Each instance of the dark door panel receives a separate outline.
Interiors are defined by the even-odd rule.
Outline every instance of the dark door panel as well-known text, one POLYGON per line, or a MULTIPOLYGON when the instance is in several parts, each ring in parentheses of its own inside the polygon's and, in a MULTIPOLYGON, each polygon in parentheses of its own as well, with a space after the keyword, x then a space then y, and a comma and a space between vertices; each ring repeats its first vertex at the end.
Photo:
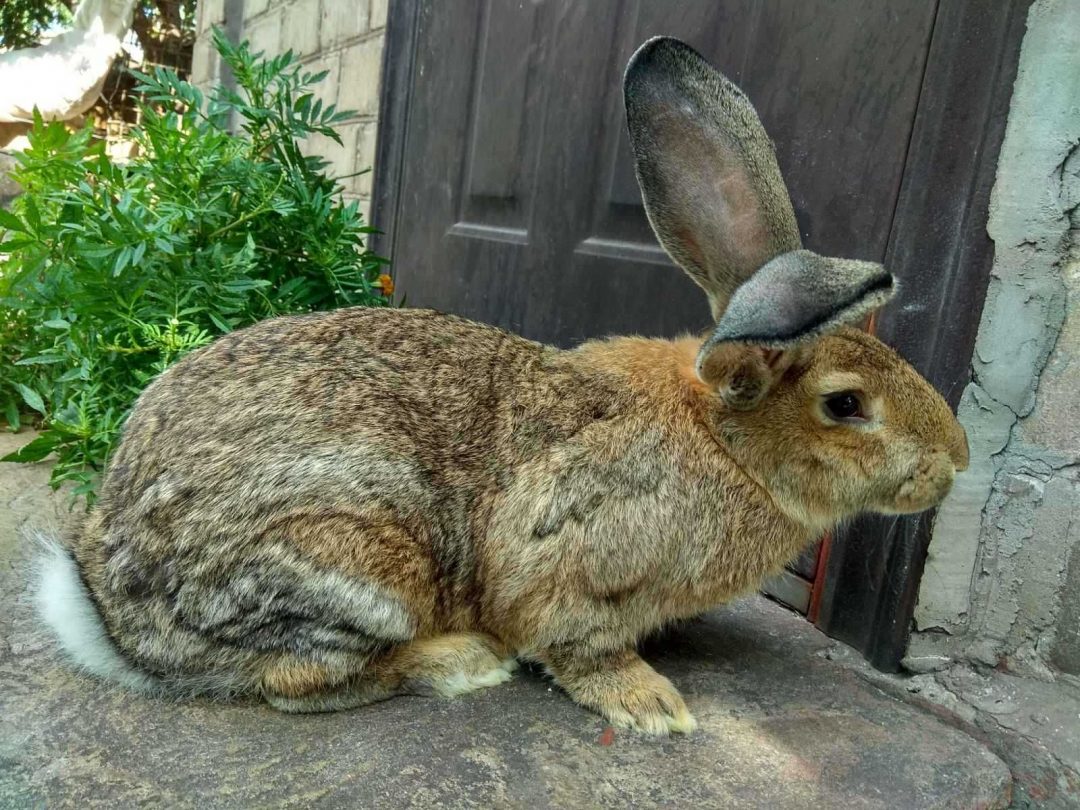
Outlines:
POLYGON ((615 331, 668 335, 709 324, 704 298, 659 249, 647 224, 634 176, 623 119, 620 74, 635 46, 658 32, 683 37, 746 88, 773 136, 809 247, 825 252, 883 260, 933 24, 933 7, 892 0, 869 0, 852 10, 824 0, 811 2, 554 0, 512 3, 475 0, 469 2, 420 4, 398 216, 392 252, 399 283, 415 305, 430 305, 511 328, 530 337, 564 345, 615 331))

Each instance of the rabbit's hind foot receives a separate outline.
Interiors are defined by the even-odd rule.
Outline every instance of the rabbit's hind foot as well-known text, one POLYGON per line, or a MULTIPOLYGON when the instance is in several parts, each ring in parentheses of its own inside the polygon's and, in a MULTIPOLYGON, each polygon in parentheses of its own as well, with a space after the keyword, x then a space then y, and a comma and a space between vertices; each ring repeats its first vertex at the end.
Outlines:
POLYGON ((347 675, 321 664, 286 656, 263 675, 261 687, 264 698, 278 710, 289 713, 331 712, 353 708, 392 697, 397 691, 378 681, 367 669, 347 675))
POLYGON ((503 645, 493 637, 478 633, 459 633, 420 639, 401 645, 393 650, 383 659, 373 664, 382 682, 397 682, 400 691, 412 694, 435 694, 445 697, 453 697, 510 681, 518 662, 503 645))
POLYGON ((261 686, 264 698, 277 709, 291 713, 325 712, 349 709, 402 694, 436 695, 452 697, 510 681, 518 662, 502 644, 492 637, 477 633, 462 633, 425 638, 400 644, 379 657, 369 661, 355 672, 345 673, 335 668, 289 655, 285 656, 264 673, 261 686))

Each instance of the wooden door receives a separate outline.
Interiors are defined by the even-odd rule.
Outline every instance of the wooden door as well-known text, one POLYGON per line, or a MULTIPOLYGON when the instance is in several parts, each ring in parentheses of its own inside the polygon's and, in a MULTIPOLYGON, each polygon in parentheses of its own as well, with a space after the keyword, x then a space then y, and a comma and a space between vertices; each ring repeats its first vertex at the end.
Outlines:
POLYGON ((930 3, 912 12, 909 0, 866 0, 853 14, 826 0, 759 2, 574 0, 422 2, 421 6, 400 192, 391 247, 398 286, 407 292, 410 304, 435 307, 509 328, 530 338, 567 345, 589 337, 621 332, 668 335, 709 325, 704 295, 663 254, 649 230, 633 173, 621 99, 621 72, 635 47, 657 31, 677 36, 694 46, 748 91, 775 141, 808 247, 825 253, 883 261, 934 15, 930 3))
MULTIPOLYGON (((924 180, 941 161, 933 134, 949 121, 949 110, 921 111, 920 105, 954 83, 950 49, 974 72, 993 64, 987 84, 1011 82, 1023 2, 989 11, 977 1, 864 0, 856 5, 817 0, 488 0, 397 0, 390 13, 373 222, 387 233, 376 246, 392 259, 397 284, 414 306, 430 306, 511 329, 530 338, 567 346, 591 337, 622 333, 668 336, 709 326, 705 297, 659 249, 646 221, 630 158, 621 97, 622 70, 635 47, 656 33, 677 36, 693 46, 748 92, 775 143, 806 246, 824 254, 885 262, 901 281, 901 315, 884 325, 915 346, 923 320, 942 315, 933 300, 957 282, 976 285, 974 306, 934 333, 936 346, 956 332, 946 364, 921 345, 914 353, 922 371, 957 399, 966 370, 956 359, 970 353, 991 255, 981 244, 974 263, 959 266, 960 250, 949 253, 941 270, 918 263, 922 199, 909 188, 914 164, 924 180), (991 36, 982 43, 963 41, 965 24, 991 36), (924 143, 913 160, 911 143, 924 143)), ((992 167, 1003 122, 973 117, 947 143, 979 138, 978 160, 951 160, 969 184, 992 167)), ((791 580, 809 601, 810 580, 826 569, 811 554, 793 567, 791 580)), ((953 100, 958 109, 1001 102, 997 91, 953 100)), ((864 587, 850 572, 827 592, 842 603, 846 589, 864 587)), ((967 199, 975 211, 984 210, 989 185, 967 199)), ((872 600, 881 589, 875 580, 861 596, 872 600)), ((978 224, 963 220, 955 233, 971 232, 978 224)))

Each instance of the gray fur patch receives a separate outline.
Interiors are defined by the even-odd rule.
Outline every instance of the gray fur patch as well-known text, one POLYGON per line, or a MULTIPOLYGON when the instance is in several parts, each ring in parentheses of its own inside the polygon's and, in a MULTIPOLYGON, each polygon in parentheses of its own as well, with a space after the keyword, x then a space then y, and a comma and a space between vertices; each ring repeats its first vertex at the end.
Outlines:
POLYGON ((806 250, 798 250, 776 256, 738 289, 713 333, 700 349, 699 362, 716 346, 723 343, 742 343, 780 350, 806 343, 843 326, 856 323, 887 302, 896 293, 893 277, 879 264, 873 262, 827 258, 806 250))
POLYGON ((374 583, 318 567, 279 547, 261 550, 259 554, 229 572, 224 582, 218 575, 187 580, 175 594, 175 615, 188 630, 235 645, 264 651, 285 649, 298 653, 322 649, 366 651, 374 645, 407 640, 413 637, 416 626, 400 599, 374 583))

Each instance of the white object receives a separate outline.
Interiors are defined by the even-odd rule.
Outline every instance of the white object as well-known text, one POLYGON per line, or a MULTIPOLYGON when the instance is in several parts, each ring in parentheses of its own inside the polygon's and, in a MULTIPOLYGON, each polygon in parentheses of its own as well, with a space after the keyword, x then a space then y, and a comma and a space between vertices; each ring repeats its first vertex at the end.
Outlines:
POLYGON ((132 22, 135 0, 82 0, 75 12, 73 25, 40 47, 16 50, 0 53, 0 123, 31 122, 35 106, 45 120, 70 120, 88 111, 98 98, 113 61, 132 22))

